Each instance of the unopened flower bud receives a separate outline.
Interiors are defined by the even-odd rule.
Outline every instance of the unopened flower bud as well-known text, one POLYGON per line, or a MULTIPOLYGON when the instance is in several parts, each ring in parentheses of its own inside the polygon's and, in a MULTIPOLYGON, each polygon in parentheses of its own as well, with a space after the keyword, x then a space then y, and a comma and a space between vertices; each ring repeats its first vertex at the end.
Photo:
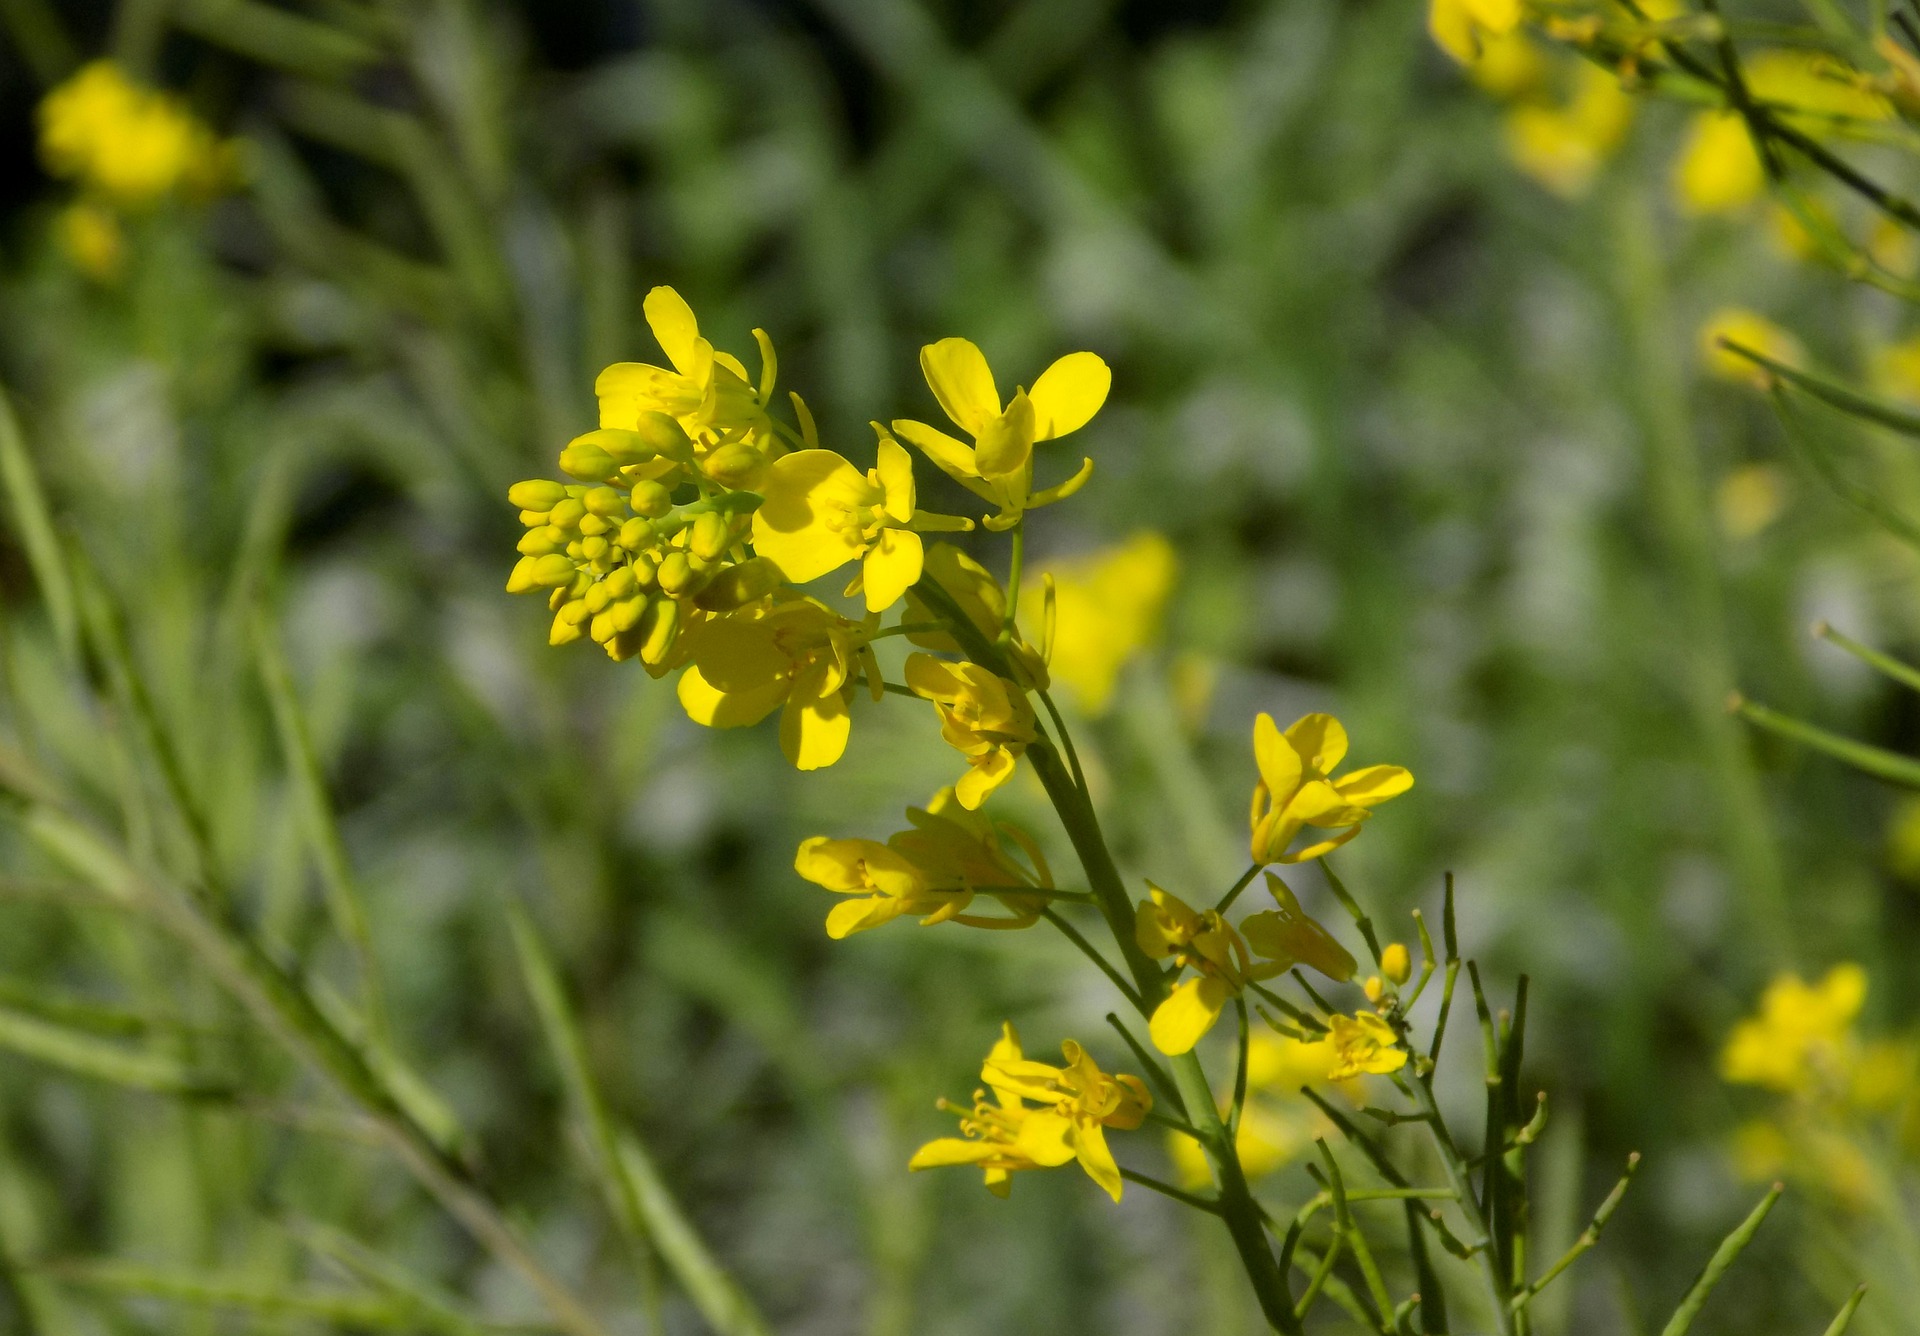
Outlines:
POLYGON ((644 663, 656 666, 664 662, 674 647, 681 624, 680 604, 669 599, 655 599, 649 603, 635 632, 641 637, 640 657, 644 663))
POLYGON ((555 505, 550 512, 550 523, 561 528, 571 528, 577 525, 586 512, 584 504, 579 499, 570 497, 555 505))
POLYGON ((591 514, 603 517, 620 517, 626 514, 626 498, 619 490, 608 486, 600 486, 589 490, 581 499, 587 511, 591 514))
POLYGON ((696 517, 691 529, 689 548, 693 555, 703 560, 710 561, 718 559, 732 544, 733 536, 732 528, 725 517, 715 512, 709 511, 696 517))
POLYGON ((516 483, 509 489, 508 499, 511 504, 525 511, 547 512, 566 498, 565 486, 550 480, 539 479, 516 483))
POLYGON ((745 488, 763 462, 760 452, 744 442, 734 442, 712 451, 703 462, 702 471, 712 480, 730 488, 745 488))
POLYGON ((1386 977, 1396 985, 1405 985, 1411 974, 1411 965, 1410 954, 1404 943, 1392 942, 1383 950, 1381 958, 1381 968, 1386 977))
POLYGON ((657 532, 646 519, 636 516, 627 520, 620 528, 618 539, 621 546, 631 551, 637 552, 652 547, 657 540, 657 532))
POLYGON ((671 491, 657 481, 644 481, 634 485, 630 495, 630 504, 637 515, 649 518, 658 518, 667 514, 672 508, 671 491))
POLYGON ((550 626, 549 642, 551 646, 561 646, 580 639, 583 634, 581 623, 582 618, 571 615, 577 610, 584 611, 582 605, 576 602, 563 605, 556 614, 550 626))
POLYGON ((616 473, 619 466, 617 461, 599 445, 580 439, 569 444, 560 454, 559 465, 564 472, 583 481, 602 482, 616 473))
POLYGON ((704 575, 694 565, 685 551, 675 550, 667 554, 659 567, 657 576, 661 589, 671 596, 676 598, 693 594, 704 582, 704 575))
POLYGON ((692 452, 692 442, 680 424, 669 415, 655 411, 645 411, 638 415, 635 434, 644 445, 654 453, 681 460, 690 459, 692 452))
POLYGON ((698 595, 695 600, 696 606, 709 612, 728 612, 744 606, 770 593, 780 585, 783 575, 774 563, 763 557, 757 557, 730 566, 718 573, 698 595))
POLYGON ((1380 976, 1369 976, 1364 982, 1363 990, 1369 1002, 1378 1006, 1385 994, 1386 988, 1380 976))

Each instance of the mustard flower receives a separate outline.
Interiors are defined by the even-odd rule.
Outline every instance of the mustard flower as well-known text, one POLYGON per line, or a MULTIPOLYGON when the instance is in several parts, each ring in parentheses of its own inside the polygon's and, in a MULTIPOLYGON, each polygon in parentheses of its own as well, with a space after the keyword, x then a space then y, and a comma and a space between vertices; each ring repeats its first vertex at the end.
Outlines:
POLYGON ((972 521, 918 511, 910 455, 876 424, 881 433, 876 467, 863 474, 839 454, 823 449, 808 449, 785 455, 769 467, 763 485, 764 501, 753 517, 753 542, 756 553, 773 561, 791 584, 805 584, 858 558, 862 572, 845 591, 849 596, 863 591, 869 612, 889 609, 922 574, 925 551, 918 530, 960 531, 973 528, 972 521))
POLYGON ((41 156, 53 175, 77 180, 88 190, 123 208, 150 205, 169 195, 185 192, 211 193, 233 175, 236 159, 234 147, 223 143, 174 96, 135 84, 115 61, 98 60, 88 64, 44 97, 38 111, 41 156))
POLYGON ((1698 334, 1701 353, 1708 370, 1718 378, 1745 383, 1763 390, 1772 388, 1775 373, 1724 346, 1728 343, 1737 344, 1786 365, 1796 365, 1804 360, 1804 350, 1794 336, 1758 314, 1743 308, 1723 308, 1707 320, 1698 334))
POLYGON ((962 807, 976 810, 990 793, 1012 776, 1019 757, 1037 737, 1034 714, 1022 688, 971 662, 950 663, 924 653, 910 655, 905 666, 906 684, 917 694, 934 702, 943 724, 943 738, 965 756, 970 770, 954 787, 962 807))
POLYGON ((118 278, 124 265, 126 247, 124 230, 120 221, 113 211, 91 202, 81 201, 66 206, 54 219, 54 236, 61 250, 79 271, 96 282, 106 283, 118 278))
MULTIPOLYGON (((1743 76, 1752 98, 1787 114, 1787 122, 1804 133, 1825 135, 1850 122, 1879 122, 1893 115, 1887 98, 1836 71, 1828 58, 1809 51, 1775 50, 1757 53, 1743 63, 1743 76)), ((1696 113, 1673 169, 1673 192, 1682 211, 1696 216, 1737 212, 1759 195, 1766 185, 1765 169, 1742 116, 1732 109, 1715 109, 1696 113)))
POLYGON ((1808 985, 1793 973, 1779 974, 1763 992, 1758 1014, 1735 1025, 1720 1056, 1720 1074, 1729 1082, 1754 1085, 1789 1093, 1840 1083, 1857 1052, 1852 1026, 1864 1002, 1868 984, 1864 969, 1851 962, 1835 966, 1818 984, 1808 985))
POLYGON ((1341 983, 1353 978, 1358 962, 1324 927, 1304 911, 1290 887, 1272 872, 1265 873, 1265 883, 1279 908, 1248 915, 1239 928, 1254 952, 1270 961, 1279 962, 1276 972, 1302 963, 1341 983))
POLYGON ((1392 1028, 1378 1016, 1368 1011, 1351 1016, 1337 1013, 1330 1018, 1330 1042, 1334 1052, 1334 1062, 1325 1075, 1332 1080, 1348 1080, 1364 1074, 1388 1074, 1400 1070, 1408 1062, 1408 1053, 1399 1044, 1392 1028))
MULTIPOLYGON (((1248 1038, 1248 1092, 1235 1142, 1242 1169, 1249 1178, 1260 1178, 1286 1164, 1311 1147, 1314 1138, 1331 1132, 1333 1125, 1301 1093, 1306 1086, 1323 1083, 1336 1058, 1331 1041, 1325 1038, 1309 1041, 1255 1029, 1248 1038)), ((1212 1174, 1204 1151, 1198 1142, 1183 1133, 1170 1132, 1167 1139, 1169 1153, 1182 1181, 1191 1187, 1204 1187, 1212 1174)), ((1356 1085, 1341 1086, 1341 1092, 1357 1103, 1362 1090, 1356 1085)))
POLYGON ((1020 830, 961 807, 951 787, 937 793, 926 809, 908 808, 910 827, 885 841, 813 837, 801 843, 795 865, 802 878, 849 897, 828 914, 827 935, 838 940, 905 915, 920 915, 925 926, 950 921, 985 929, 1019 929, 1037 922, 1046 898, 1009 893, 1014 888, 1052 889, 1051 872, 1036 845, 1020 830), (1012 917, 985 917, 964 912, 982 889, 1014 913, 1012 917), (1009 839, 1026 855, 1032 871, 1010 856, 1006 846, 1009 839))
POLYGON ((1229 998, 1239 995, 1248 983, 1283 972, 1291 962, 1254 963, 1247 940, 1215 910, 1199 911, 1163 889, 1149 882, 1149 900, 1136 905, 1135 940, 1142 951, 1154 960, 1171 960, 1176 970, 1193 969, 1194 975, 1175 986, 1149 1019, 1149 1033, 1157 1049, 1173 1057, 1190 1051, 1214 1025, 1229 998))
POLYGON ((681 647, 690 664, 679 680, 678 695, 690 718, 701 724, 721 728, 750 726, 781 709, 780 740, 783 752, 798 769, 809 770, 832 765, 844 752, 851 725, 851 700, 856 672, 863 672, 877 699, 881 677, 868 643, 875 623, 853 622, 812 599, 795 597, 779 602, 701 621, 686 632, 681 647))
POLYGON ((1429 32, 1437 44, 1460 65, 1471 67, 1479 61, 1490 43, 1511 33, 1519 26, 1522 16, 1521 0, 1430 0, 1428 12, 1429 32))
MULTIPOLYGON (((1052 631, 1044 637, 1051 679, 1068 687, 1088 714, 1102 714, 1110 703, 1121 668, 1137 653, 1156 642, 1179 563, 1172 544, 1162 533, 1147 531, 1087 557, 1051 566, 1055 593, 1052 631)), ((1023 591, 1022 609, 1038 613, 1045 607, 1042 584, 1037 580, 1023 591)))
MULTIPOLYGON (((754 491, 763 479, 766 465, 786 451, 785 431, 768 414, 778 365, 771 341, 762 329, 752 331, 760 351, 761 373, 756 384, 739 358, 717 349, 699 331, 697 320, 688 303, 672 287, 656 286, 646 296, 642 310, 672 369, 636 362, 615 363, 603 369, 596 381, 601 430, 643 434, 658 448, 680 446, 679 459, 653 465, 663 476, 674 463, 724 487, 754 491), (678 432, 667 429, 664 417, 678 432)), ((791 397, 801 425, 800 438, 807 445, 817 444, 804 403, 796 395, 791 397)))
POLYGON ((1508 112, 1505 125, 1507 152, 1517 166, 1549 190, 1565 198, 1577 198, 1587 193, 1604 162, 1617 150, 1631 124, 1634 104, 1614 73, 1584 62, 1576 68, 1574 89, 1564 105, 1526 103, 1508 112))
POLYGON ((922 1146, 909 1161, 909 1170, 959 1165, 979 1166, 984 1172, 985 1186, 997 1196, 1008 1195, 1013 1172, 1061 1166, 1077 1159, 1087 1174, 1117 1202, 1122 1198, 1123 1180, 1105 1138, 1105 1129, 1138 1129, 1152 1105, 1152 1097, 1138 1076, 1104 1073, 1078 1043, 1069 1039, 1062 1044, 1065 1066, 1058 1067, 1026 1059, 1010 1021, 982 1067, 981 1078, 994 1097, 977 1090, 971 1110, 941 1100, 940 1107, 960 1115, 961 1137, 937 1139, 922 1146))
POLYGON ((1331 774, 1347 754, 1348 740, 1345 730, 1331 715, 1315 713, 1302 717, 1282 733, 1268 714, 1260 713, 1254 726, 1254 751, 1261 779, 1254 791, 1251 806, 1252 856, 1256 862, 1300 863, 1317 858, 1352 839, 1376 806, 1406 791, 1414 784, 1411 773, 1392 764, 1365 767, 1335 779, 1331 774), (1291 854, 1287 849, 1303 829, 1310 826, 1340 832, 1291 854))
POLYGON ((1055 361, 1028 390, 1021 387, 1004 407, 991 370, 978 347, 964 338, 947 338, 922 348, 921 363, 925 378, 946 415, 974 439, 972 447, 931 426, 914 420, 894 420, 892 430, 921 449, 938 467, 999 509, 985 521, 989 529, 1006 529, 1018 522, 1024 511, 1058 501, 1078 490, 1092 473, 1091 458, 1068 481, 1036 493, 1032 491, 1034 444, 1063 437, 1085 425, 1103 405, 1112 379, 1107 365, 1093 352, 1071 353, 1055 361))

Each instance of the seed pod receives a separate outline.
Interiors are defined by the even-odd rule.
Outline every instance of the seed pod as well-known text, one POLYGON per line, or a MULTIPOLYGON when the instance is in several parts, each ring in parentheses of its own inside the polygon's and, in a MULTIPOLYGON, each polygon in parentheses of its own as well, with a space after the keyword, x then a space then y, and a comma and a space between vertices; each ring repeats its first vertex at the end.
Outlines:
POLYGON ((547 512, 566 498, 566 490, 562 484, 550 480, 540 479, 516 483, 508 490, 507 499, 511 504, 525 511, 547 512))

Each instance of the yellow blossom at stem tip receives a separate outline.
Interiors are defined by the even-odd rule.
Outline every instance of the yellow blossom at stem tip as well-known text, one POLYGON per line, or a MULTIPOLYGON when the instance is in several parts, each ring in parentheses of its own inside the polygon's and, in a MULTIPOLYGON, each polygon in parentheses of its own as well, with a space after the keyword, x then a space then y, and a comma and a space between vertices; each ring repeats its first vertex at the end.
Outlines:
POLYGON ((1116 1201, 1122 1200, 1123 1180, 1105 1138, 1105 1129, 1130 1130, 1140 1127, 1152 1105, 1152 1098, 1138 1076, 1104 1073, 1085 1050, 1072 1039, 1062 1043, 1065 1067, 1025 1059, 1014 1027, 1008 1021, 981 1070, 981 1078, 994 1097, 977 1090, 971 1110, 940 1101, 942 1108, 961 1114, 961 1137, 937 1139, 922 1146, 909 1161, 909 1170, 962 1165, 982 1167, 987 1188, 999 1196, 1007 1196, 1014 1172, 1061 1166, 1077 1159, 1087 1174, 1116 1201))
POLYGON ((1327 1075, 1330 1080, 1345 1080, 1364 1074, 1388 1074, 1400 1070, 1408 1061, 1407 1051, 1399 1046, 1394 1030, 1376 1014, 1363 1012, 1352 1016, 1337 1014, 1330 1018, 1331 1033, 1330 1038, 1335 1060, 1327 1075))
POLYGON ((915 653, 905 664, 906 685, 919 695, 934 702, 943 724, 942 736, 965 757, 970 770, 954 787, 960 804, 967 809, 978 809, 987 796, 1013 775, 1018 758, 1038 736, 1032 707, 1022 688, 971 662, 949 663, 930 655, 915 653))
POLYGON ((1388 765, 1367 766, 1336 779, 1331 774, 1345 757, 1349 741, 1342 725, 1330 715, 1318 713, 1302 717, 1282 732, 1264 711, 1256 719, 1253 742, 1260 779, 1253 793, 1250 816, 1252 858, 1257 862, 1299 863, 1317 858, 1354 838, 1374 808, 1413 787, 1413 775, 1403 767, 1388 765), (1330 829, 1339 832, 1295 852, 1288 848, 1305 827, 1330 829))
POLYGON ((1089 351, 1067 354, 1047 368, 1029 390, 1020 387, 1004 406, 993 375, 981 350, 967 339, 950 337, 921 349, 922 372, 945 414, 974 439, 971 447, 940 430, 915 420, 894 420, 892 430, 922 450, 936 466, 999 509, 984 521, 989 529, 1003 530, 1018 522, 1024 512, 1071 496, 1092 474, 1091 458, 1068 480, 1036 493, 1032 490, 1034 445, 1067 435, 1085 425, 1105 402, 1112 377, 1103 360, 1089 351))
POLYGON ((1805 1090, 1817 1083, 1837 1084, 1844 1076, 1855 1045, 1852 1027, 1867 994, 1867 976, 1860 966, 1851 962, 1837 965, 1817 984, 1810 986, 1793 973, 1777 975, 1762 995, 1758 1014, 1735 1025, 1719 1059, 1722 1077, 1731 1083, 1756 1085, 1787 1093, 1805 1090))
POLYGON ((142 207, 177 193, 211 194, 225 185, 236 173, 237 154, 233 145, 221 142, 177 97, 135 83, 113 60, 92 61, 46 95, 38 109, 41 157, 53 175, 76 180, 89 191, 123 208, 142 207))
POLYGON ((1472 66, 1481 58, 1488 42, 1513 32, 1522 20, 1521 0, 1429 0, 1428 25, 1431 36, 1445 52, 1461 65, 1472 66))

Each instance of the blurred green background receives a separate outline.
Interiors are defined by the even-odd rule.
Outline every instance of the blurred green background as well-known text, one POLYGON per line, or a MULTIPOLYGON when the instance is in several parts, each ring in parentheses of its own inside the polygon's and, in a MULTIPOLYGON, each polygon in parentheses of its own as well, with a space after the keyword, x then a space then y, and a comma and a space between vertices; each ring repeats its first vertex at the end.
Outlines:
MULTIPOLYGON (((1622 1331, 1671 1302, 1752 1194, 1728 1159, 1728 1130, 1752 1107, 1713 1074, 1720 1041, 1773 971, 1859 959, 1873 976, 1869 1029, 1898 1032, 1915 1005, 1916 899, 1887 850, 1896 797, 1830 762, 1752 735, 1723 708, 1730 689, 1898 749, 1920 743, 1920 712, 1805 629, 1817 616, 1883 648, 1920 651, 1913 554, 1874 534, 1795 463, 1763 403, 1700 375, 1692 331, 1729 301, 1766 309, 1842 366, 1894 330, 1893 310, 1783 256, 1758 228, 1678 219, 1663 194, 1679 121, 1651 111, 1590 196, 1559 199, 1508 164, 1498 111, 1432 47, 1412 0, 1206 3, 598 0, 564 4, 4 0, 0 64, 0 371, 91 604, 119 610, 135 673, 203 819, 232 911, 321 992, 357 988, 259 674, 249 616, 261 604, 284 649, 367 913, 397 1052, 447 1104, 531 1247, 622 1333, 648 1330, 647 1305, 562 1129, 561 1090, 514 959, 505 906, 524 903, 557 957, 611 1105, 776 1329, 794 1333, 1252 1332, 1226 1242, 1143 1191, 1116 1208, 1074 1175, 1033 1175, 1003 1204, 963 1174, 905 1175, 912 1147, 949 1129, 933 1098, 965 1099, 1000 1019, 1014 1016, 1037 1053, 1073 1033, 1113 1058, 1104 985, 1054 936, 894 928, 833 944, 820 931, 826 897, 790 871, 800 837, 881 833, 952 775, 930 713, 894 699, 863 713, 842 765, 797 775, 765 732, 707 733, 636 665, 545 647, 546 614, 501 592, 517 530, 503 493, 594 422, 593 374, 608 361, 657 357, 638 308, 649 286, 676 285, 724 349, 764 326, 831 444, 860 459, 870 418, 929 415, 917 346, 962 333, 1011 380, 1085 347, 1115 368, 1110 404, 1080 440, 1099 468, 1088 490, 1033 522, 1040 563, 1159 528, 1182 561, 1161 647, 1130 666, 1112 710, 1079 729, 1127 870, 1203 899, 1242 869, 1253 713, 1337 709, 1363 762, 1404 762, 1420 779, 1344 857, 1344 875, 1395 931, 1456 872, 1463 939, 1505 991, 1532 975, 1531 1071, 1554 1105, 1536 1176, 1541 1228, 1565 1240, 1635 1148, 1648 1162, 1600 1252, 1541 1320, 1543 1331, 1622 1331), (219 200, 134 217, 117 279, 84 277, 52 237, 70 189, 38 166, 33 107, 78 62, 109 52, 246 144, 247 184, 219 200), (1778 507, 1729 506, 1726 478, 1755 465, 1778 507)), ((12 829, 0 836, 0 1007, 222 1075, 223 1092, 181 1102, 0 1053, 0 1224, 13 1329, 92 1333, 327 1329, 312 1316, 128 1292, 60 1266, 96 1258, 263 1285, 340 1279, 338 1230, 494 1321, 539 1323, 541 1308, 250 1024, 188 955, 126 914, 72 894, 12 829)), ((128 673, 67 658, 12 511, 0 544, 7 738, 155 867, 192 866, 150 748, 103 745, 106 730, 141 737, 128 673)), ((1807 1331, 1870 1266, 1843 1215, 1791 1198, 1700 1329, 1807 1331)), ((1070 862, 1034 791, 1012 788, 1005 806, 1070 862)), ((1892 1288, 1857 1330, 1908 1330, 1892 1288)), ((703 1329, 670 1286, 666 1330, 703 1329)), ((1266 1187, 1276 1204, 1303 1194, 1287 1169, 1266 1187)))

